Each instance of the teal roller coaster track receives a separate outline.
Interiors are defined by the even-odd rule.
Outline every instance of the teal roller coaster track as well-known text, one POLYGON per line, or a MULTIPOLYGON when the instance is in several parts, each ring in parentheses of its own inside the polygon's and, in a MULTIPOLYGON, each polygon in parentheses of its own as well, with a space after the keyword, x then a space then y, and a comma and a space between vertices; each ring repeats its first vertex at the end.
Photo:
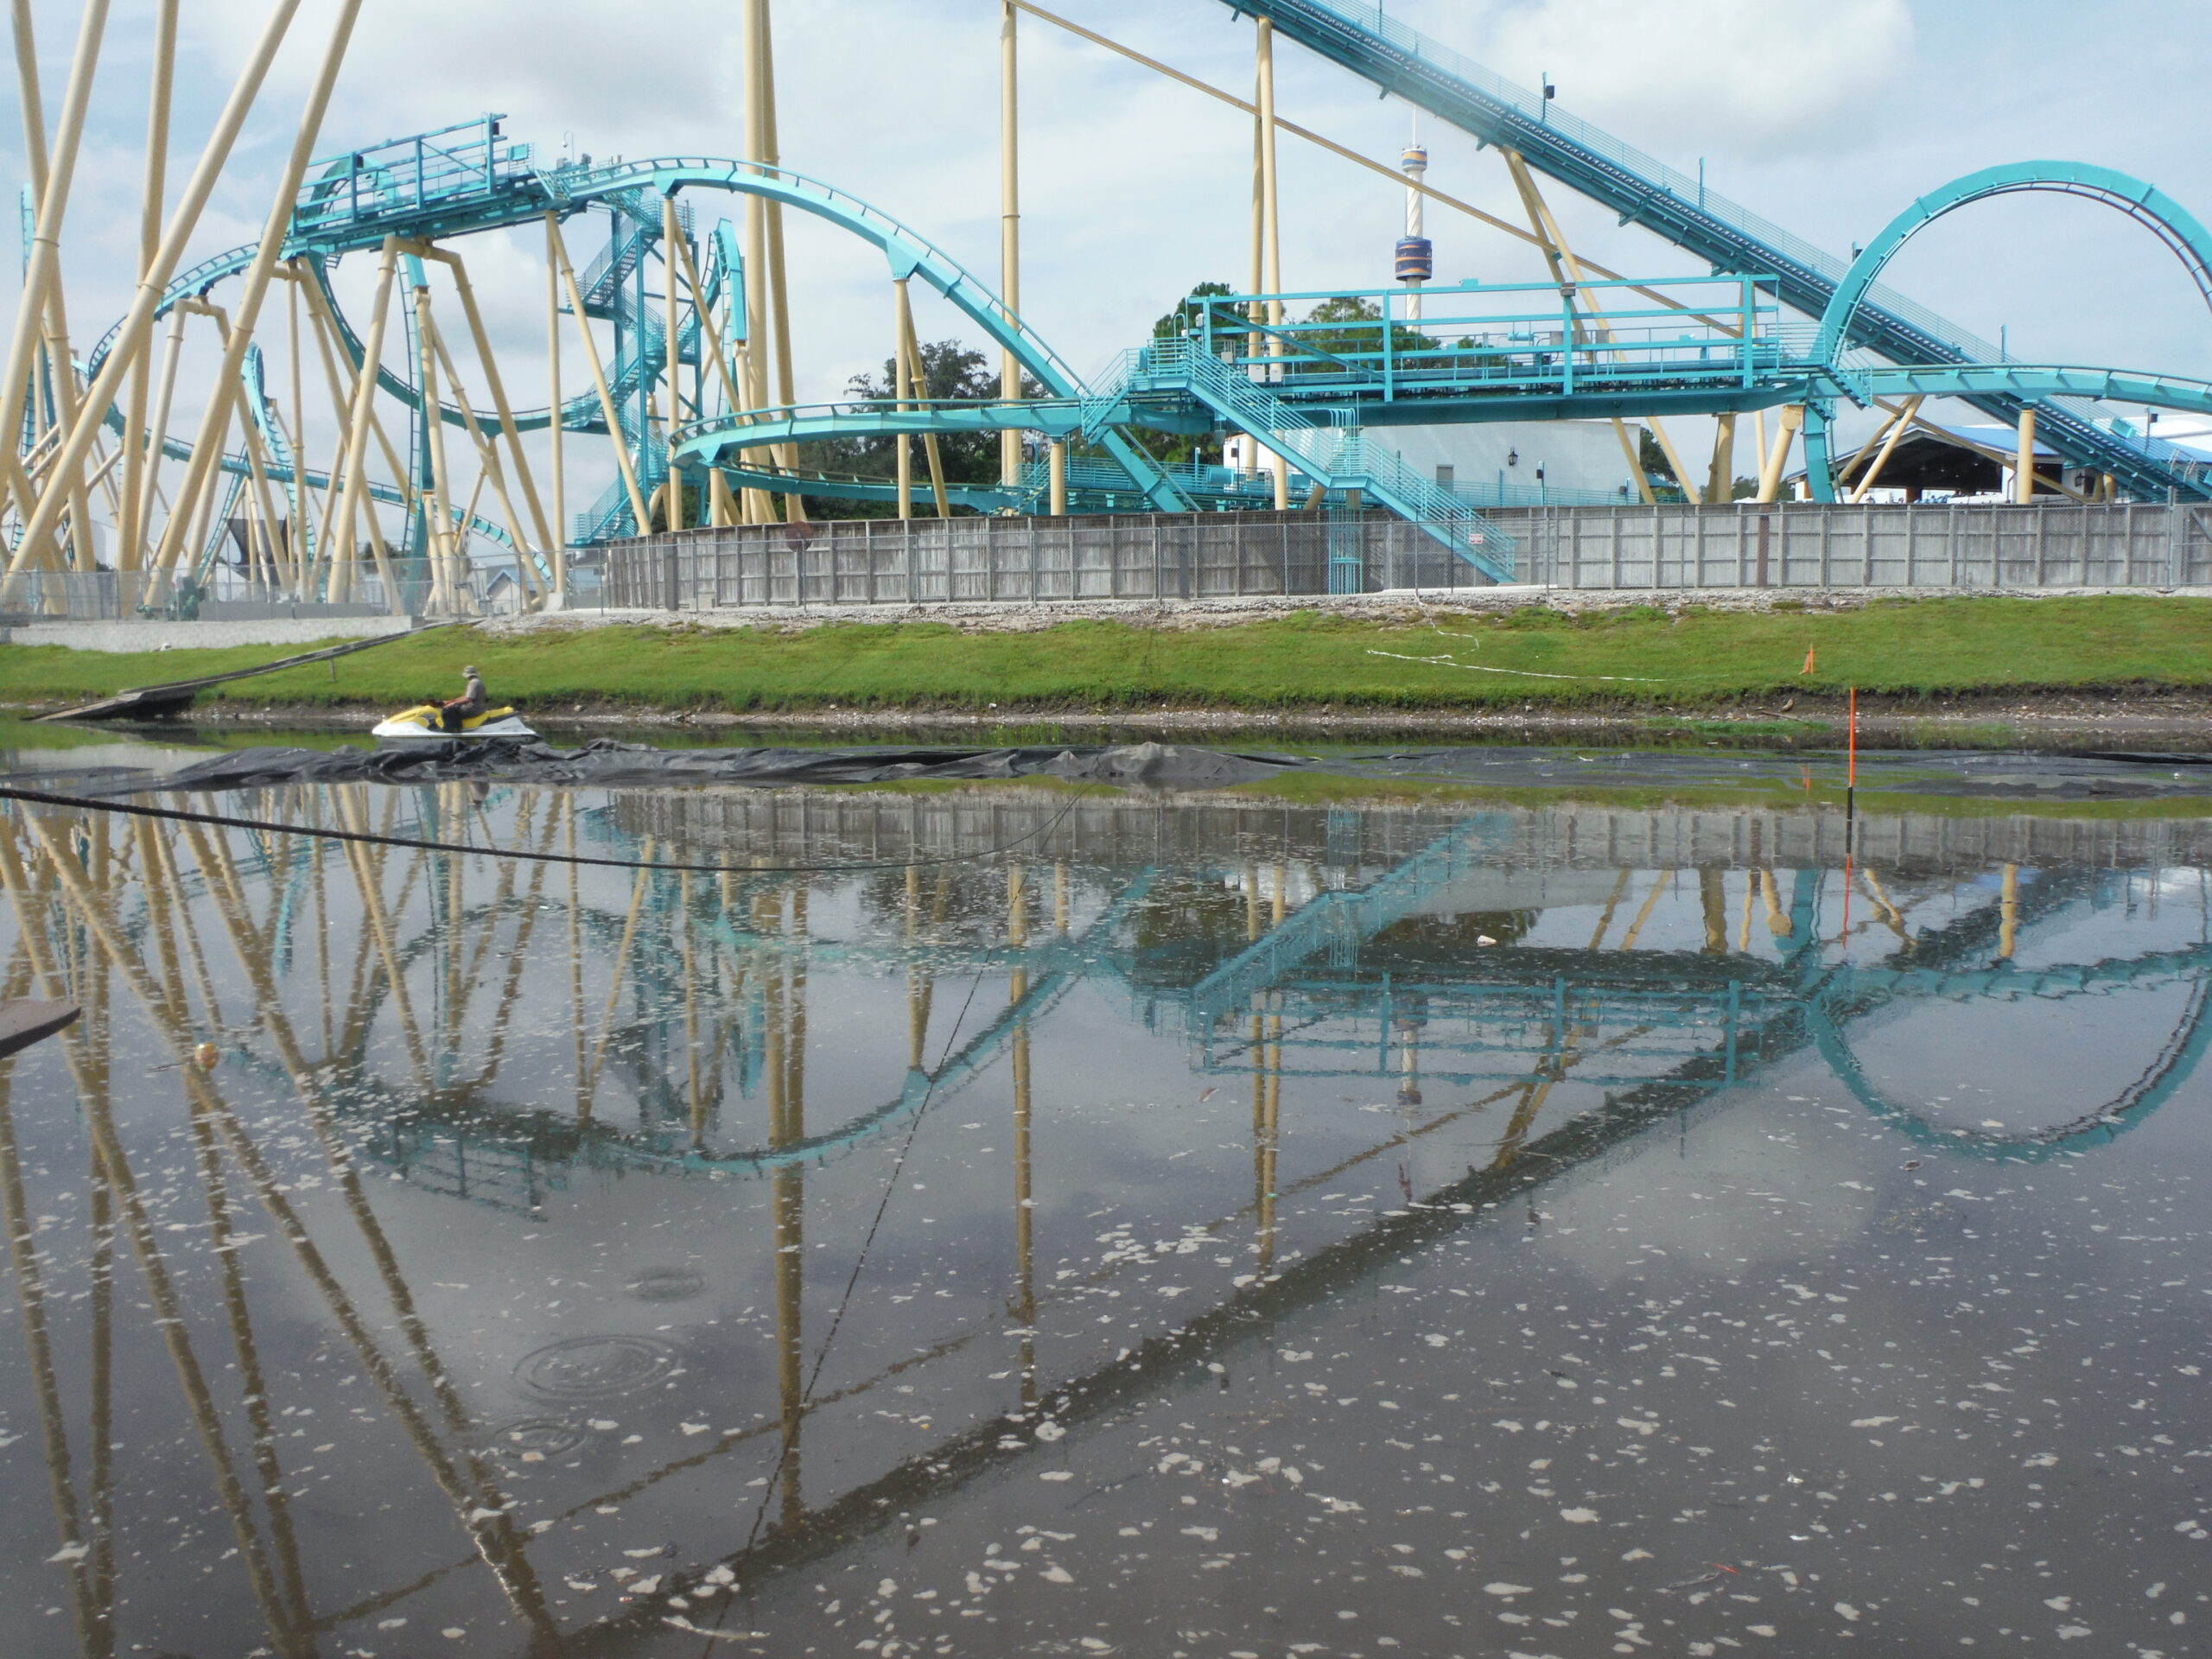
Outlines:
MULTIPOLYGON (((1697 258, 1709 274, 1601 282, 1430 288, 1417 324, 1392 289, 1370 290, 1374 321, 1255 327, 1255 299, 1313 300, 1324 295, 1192 296, 1184 334, 1128 352, 1097 385, 1087 383, 983 283, 915 231, 839 188, 783 168, 701 156, 540 166, 495 117, 353 150, 320 164, 301 194, 285 251, 311 273, 353 372, 365 353, 329 282, 333 262, 397 241, 403 249, 605 209, 610 238, 580 281, 584 311, 614 326, 609 398, 641 489, 719 469, 739 486, 842 498, 894 498, 897 486, 768 463, 767 447, 827 439, 1020 430, 1080 445, 1067 496, 1071 511, 1228 509, 1263 504, 1263 493, 1224 467, 1159 465, 1136 434, 1248 435, 1283 460, 1309 501, 1364 499, 1402 514, 1492 580, 1510 580, 1513 544, 1460 495, 1421 475, 1372 432, 1409 423, 1714 414, 1802 405, 1808 492, 1833 499, 1827 433, 1840 407, 1901 397, 1957 398, 2009 424, 2034 410, 2039 440, 2138 499, 2212 499, 2212 479, 2194 458, 2097 415, 2101 402, 2212 414, 2212 385, 2152 372, 2018 361, 1877 282, 1897 249, 1936 218, 2002 194, 2056 192, 2112 206, 2148 229, 2175 254, 2212 306, 2212 233, 2152 185, 2075 162, 2029 162, 1974 173, 1915 201, 1848 263, 1824 252, 1357 0, 1224 0, 1310 49, 1618 213, 1697 258), (876 247, 895 281, 919 278, 1022 365, 1038 395, 999 402, 871 401, 741 410, 664 427, 650 402, 671 353, 708 388, 702 317, 720 312, 723 340, 744 342, 746 271, 727 224, 703 238, 702 296, 671 345, 648 296, 646 262, 661 249, 667 199, 691 253, 690 193, 709 190, 766 199, 817 217, 876 247)), ((407 410, 416 480, 372 486, 378 499, 411 505, 408 545, 420 550, 429 463, 425 418, 500 435, 499 415, 423 398, 412 376, 378 365, 378 386, 407 410)), ((639 532, 632 497, 620 480, 563 532, 586 546, 639 532)), ((1033 463, 1017 486, 954 485, 950 499, 980 511, 1037 512, 1045 503, 1045 467, 1033 463)), ((512 416, 515 429, 606 433, 607 404, 592 393, 512 416)), ((291 484, 296 463, 249 354, 245 392, 274 482, 291 484)), ((162 308, 207 294, 253 261, 251 245, 209 258, 173 280, 162 308)), ((243 452, 223 461, 238 489, 251 469, 243 452)), ((467 528, 508 544, 505 528, 472 517, 467 528)), ((113 331, 89 358, 97 373, 113 331)))

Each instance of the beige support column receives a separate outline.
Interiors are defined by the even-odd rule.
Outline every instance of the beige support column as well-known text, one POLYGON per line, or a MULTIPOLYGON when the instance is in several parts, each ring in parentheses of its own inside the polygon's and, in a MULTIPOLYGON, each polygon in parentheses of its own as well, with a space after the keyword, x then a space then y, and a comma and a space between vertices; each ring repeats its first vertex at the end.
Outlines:
MULTIPOLYGON (((769 364, 772 344, 769 319, 770 287, 767 282, 767 201, 758 194, 746 197, 745 292, 747 324, 744 364, 747 408, 759 410, 771 404, 769 364)), ((744 38, 744 153, 758 171, 766 172, 765 107, 765 0, 745 0, 742 15, 744 38)), ((750 486, 743 492, 744 521, 756 524, 778 520, 771 492, 750 486)))
MULTIPOLYGON (((1001 297, 1009 323, 1018 321, 1020 307, 1018 60, 1017 11, 1014 0, 1001 0, 1001 297)), ((1009 429, 1000 434, 1001 485, 1009 490, 1019 484, 1022 461, 1020 433, 1009 429)), ((1020 400, 1022 391, 1022 372, 1019 359, 1009 350, 1001 352, 1001 397, 1008 403, 1020 400)))
POLYGON ((1068 512, 1066 470, 1067 446, 1065 439, 1053 439, 1049 447, 1049 472, 1050 512, 1053 517, 1065 517, 1068 512))
MULTIPOLYGON (((1272 22, 1262 17, 1256 23, 1257 41, 1258 120, 1262 135, 1261 149, 1263 243, 1263 288, 1271 295, 1282 291, 1272 22)), ((1288 464, 1282 453, 1270 447, 1268 454, 1273 481, 1274 509, 1279 512, 1288 510, 1288 464)), ((1278 329, 1284 321, 1284 304, 1279 298, 1267 301, 1268 321, 1278 329)), ((1270 334, 1266 355, 1280 359, 1284 350, 1280 334, 1270 334)), ((1270 379, 1278 378, 1279 371, 1270 367, 1270 379)))
MULTIPOLYGON (((153 509, 160 497, 159 480, 164 458, 163 442, 168 429, 178 370, 185 313, 173 308, 168 321, 162 367, 157 381, 150 427, 145 430, 143 470, 136 517, 128 528, 118 526, 118 540, 129 550, 130 563, 127 567, 121 563, 122 549, 118 550, 118 569, 143 569, 153 509)), ((126 445, 133 440, 126 434, 126 445)))
POLYGON ((1863 501, 1876 485, 1886 462, 1902 438, 1910 429, 1923 398, 1916 395, 1909 400, 1902 411, 1892 420, 1882 445, 1863 477, 1848 499, 1853 503, 1863 501))
MULTIPOLYGON (((791 351, 781 203, 771 200, 766 204, 766 268, 770 287, 771 321, 776 350, 777 402, 786 408, 795 403, 795 374, 791 351)), ((779 162, 772 39, 772 21, 768 0, 761 0, 760 16, 760 49, 762 123, 760 159, 773 169, 779 162)), ((804 496, 794 492, 785 499, 785 515, 787 522, 804 522, 808 517, 804 496)), ((778 462, 786 472, 797 469, 797 446, 786 442, 775 447, 778 462)))
MULTIPOLYGON (((902 282, 900 317, 901 338, 899 349, 906 354, 911 390, 917 400, 925 402, 931 397, 925 369, 915 330, 907 288, 902 282)), ((922 435, 931 480, 936 516, 943 519, 950 516, 942 454, 938 434, 925 431, 922 435)))
POLYGON ((1707 505, 1726 505, 1732 499, 1733 481, 1733 458, 1737 416, 1733 412, 1719 414, 1716 418, 1715 437, 1703 500, 1707 505))
MULTIPOLYGON (((1248 107, 1254 114, 1249 226, 1249 255, 1247 293, 1256 295, 1263 291, 1265 278, 1265 155, 1268 130, 1259 116, 1258 70, 1256 61, 1254 101, 1248 107)), ((1264 337, 1258 326, 1266 321, 1265 302, 1255 298, 1246 306, 1248 321, 1252 325, 1245 335, 1244 355, 1248 362, 1260 355, 1264 337)), ((1249 438, 1241 447, 1240 480, 1255 479, 1259 469, 1259 450, 1249 438)))
MULTIPOLYGON (((487 482, 493 487, 517 555, 517 579, 533 599, 542 595, 546 588, 532 562, 522 555, 531 543, 517 512, 507 486, 505 474, 494 442, 483 430, 442 333, 429 313, 425 289, 423 334, 434 350, 451 401, 459 412, 479 459, 480 474, 467 510, 454 533, 464 539, 475 516, 476 499, 487 482)), ((537 527, 542 536, 544 527, 542 512, 537 514, 537 527)), ((504 409, 504 393, 495 395, 495 404, 504 409)), ((512 426, 511 410, 504 417, 512 426)))
POLYGON ((564 406, 561 382, 559 309, 560 294, 560 265, 553 214, 546 215, 547 248, 547 327, 551 489, 554 537, 549 550, 553 562, 556 601, 563 605, 568 595, 566 550, 570 530, 566 515, 564 406))
POLYGON ((2018 423, 2015 464, 2014 499, 2018 505, 2032 504, 2036 483, 2035 461, 2036 410, 2031 405, 2023 410, 2018 423))
POLYGON ((1800 404, 1785 405, 1779 412, 1776 434, 1768 449, 1760 478, 1757 500, 1762 504, 1771 503, 1777 499, 1783 474, 1786 467, 1793 442, 1803 422, 1804 408, 1800 404))
POLYGON ((547 213, 549 236, 569 297, 618 466, 641 535, 650 528, 650 514, 623 437, 620 418, 606 376, 595 340, 591 332, 581 290, 565 249, 565 243, 553 214, 547 213))
MULTIPOLYGON (((23 118, 39 199, 3 387, 0 389, 0 427, 12 455, 41 347, 52 342, 41 328, 49 315, 49 300, 59 289, 58 250, 108 10, 107 0, 87 0, 49 162, 43 157, 44 132, 28 4, 16 0, 15 23, 23 118)), ((73 506, 73 537, 80 543, 87 538, 80 492, 68 488, 89 446, 89 437, 73 458, 61 460, 52 470, 41 504, 50 505, 45 533, 49 534, 65 499, 73 506)), ((57 392, 73 371, 66 357, 49 365, 57 392)), ((27 499, 17 502, 20 517, 34 518, 33 503, 27 499)), ((32 544, 28 530, 23 537, 24 551, 32 544)))
MULTIPOLYGON (((452 273, 459 299, 485 376, 486 386, 505 435, 508 453, 541 548, 550 553, 556 539, 547 520, 527 459, 522 448, 515 419, 465 264, 459 255, 424 245, 416 250, 422 257, 445 264, 452 273)), ((466 414, 467 407, 448 355, 445 370, 466 414)), ((473 435, 481 442, 484 435, 472 417, 468 423, 473 435)))
POLYGON ((1632 479, 1644 505, 1656 505, 1656 499, 1644 470, 1638 444, 1630 437, 1625 421, 1616 419, 1613 425, 1632 479))
POLYGON ((423 402, 422 417, 431 466, 430 509, 426 517, 432 581, 428 609, 435 613, 459 614, 457 540, 451 505, 451 484, 447 454, 430 297, 427 286, 417 286, 411 294, 416 324, 417 379, 423 402))
POLYGON ((289 350, 292 416, 288 438, 292 452, 292 485, 287 535, 288 552, 294 572, 294 597, 303 603, 309 599, 307 585, 310 574, 309 549, 304 531, 307 523, 306 441, 304 421, 303 369, 299 289, 301 273, 296 262, 291 271, 291 285, 287 293, 289 350))
MULTIPOLYGON (((911 395, 911 365, 905 346, 908 304, 907 278, 894 279, 894 322, 893 387, 897 410, 902 414, 908 409, 911 395)), ((912 453, 910 438, 903 430, 895 438, 895 472, 897 495, 897 516, 901 521, 912 518, 912 453)))
POLYGON ((677 469, 674 448, 676 430, 683 420, 680 385, 680 323, 677 246, 681 232, 673 195, 663 194, 662 219, 664 286, 664 358, 667 418, 664 442, 667 468, 666 528, 672 531, 685 528, 682 484, 677 469))
MULTIPOLYGON (((221 458, 219 435, 237 397, 245 359, 258 321, 259 311, 288 234, 298 194, 362 0, 343 0, 278 185, 253 262, 245 272, 222 364, 179 495, 180 501, 190 499, 221 458)), ((176 556, 166 535, 157 563, 172 562, 176 556)))
POLYGON ((2019 866, 2015 863, 2006 863, 2002 868, 2001 879, 1999 960, 2010 961, 2015 954, 2019 910, 2018 902, 2018 885, 2019 866))
POLYGON ((1693 505, 1702 505, 1705 499, 1662 424, 1656 420, 1648 418, 1646 423, 1658 442, 1677 481, 1689 504, 1693 505))
MULTIPOLYGON (((356 558, 355 525, 365 504, 373 523, 374 504, 365 502, 366 445, 373 416, 373 403, 398 256, 397 238, 385 238, 361 368, 357 377, 345 435, 344 486, 335 523, 325 533, 342 539, 331 556, 344 560, 348 590, 356 558)), ((378 573, 386 585, 385 602, 393 615, 404 613, 396 576, 382 552, 381 537, 376 537, 378 573)))

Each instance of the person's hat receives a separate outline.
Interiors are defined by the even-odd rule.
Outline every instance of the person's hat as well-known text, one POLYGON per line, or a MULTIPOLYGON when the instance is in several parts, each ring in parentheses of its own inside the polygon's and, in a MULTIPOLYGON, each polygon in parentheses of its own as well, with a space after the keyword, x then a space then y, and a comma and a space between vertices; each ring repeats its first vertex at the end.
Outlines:
POLYGON ((472 664, 464 666, 463 672, 465 677, 477 677, 480 671, 476 665, 472 664))

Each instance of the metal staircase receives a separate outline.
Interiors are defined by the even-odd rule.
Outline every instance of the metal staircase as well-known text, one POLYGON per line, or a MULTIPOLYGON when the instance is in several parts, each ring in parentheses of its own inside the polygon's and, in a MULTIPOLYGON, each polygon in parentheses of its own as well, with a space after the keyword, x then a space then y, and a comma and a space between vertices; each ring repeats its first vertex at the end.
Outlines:
POLYGON ((1086 401, 1085 428, 1106 425, 1114 410, 1135 398, 1176 393, 1193 398, 1221 420, 1286 457, 1313 485, 1340 496, 1357 493, 1405 518, 1493 582, 1510 583, 1516 580, 1514 541, 1459 496, 1423 475, 1395 450, 1368 438, 1362 429, 1341 423, 1341 412, 1322 409, 1323 421, 1276 397, 1264 383, 1211 355, 1192 340, 1163 340, 1127 354, 1116 382, 1086 401))

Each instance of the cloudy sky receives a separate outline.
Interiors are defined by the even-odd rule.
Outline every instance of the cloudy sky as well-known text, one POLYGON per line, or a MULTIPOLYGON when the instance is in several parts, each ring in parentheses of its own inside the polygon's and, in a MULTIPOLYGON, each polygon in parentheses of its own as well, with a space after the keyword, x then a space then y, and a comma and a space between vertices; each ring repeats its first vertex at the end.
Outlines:
MULTIPOLYGON (((1823 246, 1847 251, 1914 196, 1978 166, 2036 156, 2092 160, 2149 178, 2212 219, 2202 159, 2212 148, 2212 9, 2202 0, 2087 5, 2030 0, 1389 0, 1390 12, 1522 84, 1549 70, 1562 106, 1688 171, 1705 159, 1712 187, 1823 246)), ((1081 371, 1132 342, 1191 284, 1214 277, 1242 285, 1248 244, 1249 120, 1032 17, 1023 20, 1025 315, 1081 371)), ((575 0, 369 0, 319 148, 330 150, 499 111, 543 153, 735 155, 741 150, 736 0, 669 0, 619 6, 575 0)), ((784 162, 878 204, 988 276, 997 269, 997 7, 993 0, 775 0, 784 162)), ((2005 327, 2016 356, 2149 367, 2212 378, 2212 317, 2177 263, 2146 234, 2106 210, 2051 198, 2013 198, 1959 214, 1919 238, 1891 268, 1895 286, 1990 339, 2005 327)), ((65 254, 74 332, 91 338, 124 308, 135 247, 149 5, 117 0, 65 254)), ((1319 290, 1384 282, 1402 201, 1390 185, 1289 138, 1282 149, 1286 282, 1319 290)), ((801 224, 791 234, 800 396, 830 396, 884 358, 890 309, 880 259, 829 232, 801 224)), ((1249 91, 1253 27, 1219 0, 1059 0, 1062 13, 1227 89, 1249 91)), ((202 251, 248 241, 257 230, 333 3, 306 0, 282 65, 200 230, 202 251)), ((1408 136, 1409 110, 1295 46, 1278 63, 1283 114, 1385 160, 1408 136)), ((181 176, 265 11, 265 0, 194 0, 187 8, 173 181, 181 176)), ((469 258, 516 380, 541 372, 543 276, 536 238, 484 238, 469 258)), ((1440 281, 1535 278, 1541 270, 1525 246, 1443 209, 1431 212, 1440 281)), ((1684 255, 1555 189, 1554 203, 1582 251, 1633 276, 1690 273, 1684 255)), ((1434 184, 1510 217, 1518 214, 1501 164, 1463 135, 1424 123, 1434 184)), ((63 0, 33 0, 52 118, 79 14, 63 0)), ((1 164, 22 177, 20 121, 10 121, 1 164)), ((957 333, 957 318, 940 309, 920 318, 925 336, 957 333)), ((572 232, 581 266, 601 232, 572 232)))

